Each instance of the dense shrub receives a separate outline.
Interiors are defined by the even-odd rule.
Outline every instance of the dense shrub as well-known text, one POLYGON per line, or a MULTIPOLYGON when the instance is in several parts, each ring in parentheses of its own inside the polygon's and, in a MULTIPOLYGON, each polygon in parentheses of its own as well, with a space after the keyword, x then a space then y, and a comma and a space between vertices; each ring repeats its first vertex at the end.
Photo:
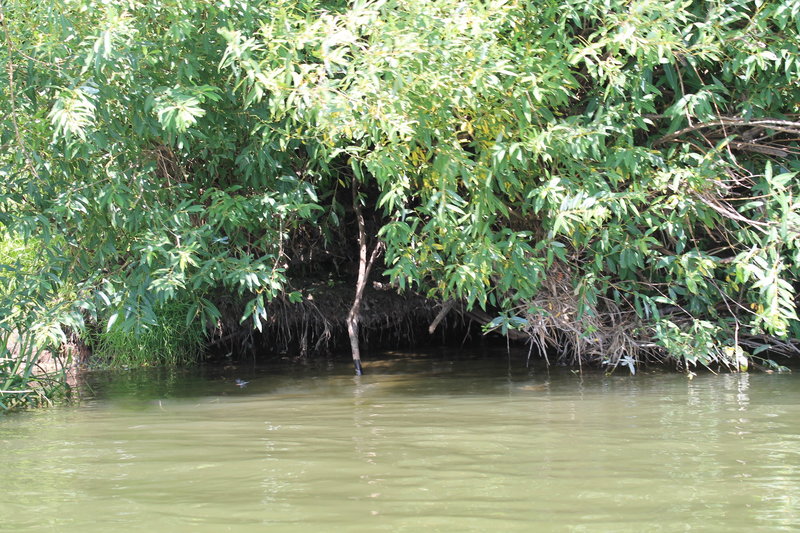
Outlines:
POLYGON ((243 316, 259 328, 269 301, 285 292, 290 257, 300 236, 317 233, 313 246, 329 250, 343 245, 335 237, 362 218, 385 247, 385 273, 399 289, 480 307, 497 316, 490 327, 524 329, 540 347, 568 346, 562 357, 579 362, 581 357, 632 366, 645 356, 738 366, 740 354, 767 346, 792 351, 798 332, 795 298, 798 269, 798 155, 800 84, 800 1, 749 1, 449 0, 204 2, 191 0, 11 1, 2 5, 0 223, 12 234, 41 243, 42 268, 9 296, 4 307, 18 309, 24 297, 26 321, 80 324, 86 317, 137 332, 157 324, 156 308, 177 298, 188 300, 187 321, 217 322, 219 303, 207 295, 230 291, 247 301, 243 316), (54 296, 62 283, 74 284, 73 296, 52 312, 54 296))

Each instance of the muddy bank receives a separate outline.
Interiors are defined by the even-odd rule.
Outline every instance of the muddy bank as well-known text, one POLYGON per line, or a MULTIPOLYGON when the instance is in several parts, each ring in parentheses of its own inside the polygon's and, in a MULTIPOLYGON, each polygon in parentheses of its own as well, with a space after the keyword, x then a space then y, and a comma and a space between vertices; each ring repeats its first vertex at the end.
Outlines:
MULTIPOLYGON (((209 350, 212 355, 301 358, 339 353, 349 354, 346 320, 353 298, 353 286, 340 282, 296 280, 292 284, 301 288, 302 301, 293 304, 285 296, 274 300, 267 309, 267 319, 260 332, 253 329, 251 322, 239 323, 241 302, 223 302, 222 309, 223 319, 209 340, 209 350)), ((411 292, 400 294, 391 286, 373 281, 365 290, 360 315, 360 340, 362 348, 370 350, 473 341, 481 337, 481 323, 462 312, 461 308, 453 308, 439 317, 443 304, 411 292), (441 318, 433 331, 428 330, 437 317, 441 318)))

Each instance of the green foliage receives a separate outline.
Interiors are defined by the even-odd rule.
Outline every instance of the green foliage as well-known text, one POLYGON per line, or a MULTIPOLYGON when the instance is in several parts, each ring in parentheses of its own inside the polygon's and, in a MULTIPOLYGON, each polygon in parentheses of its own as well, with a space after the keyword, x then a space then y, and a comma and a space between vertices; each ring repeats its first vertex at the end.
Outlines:
POLYGON ((704 320, 695 320, 689 328, 681 327, 669 320, 662 320, 655 324, 655 338, 668 352, 682 355, 684 360, 690 364, 702 364, 708 366, 714 363, 720 363, 738 368, 737 353, 741 351, 741 347, 736 347, 732 351, 723 346, 725 339, 719 326, 704 320))
POLYGON ((185 325, 185 318, 190 305, 177 301, 173 301, 156 308, 156 325, 138 334, 133 331, 124 329, 120 325, 109 324, 106 330, 96 334, 92 346, 95 363, 117 368, 127 368, 160 365, 169 366, 190 364, 198 361, 203 353, 206 337, 202 325, 195 322, 185 325))
POLYGON ((795 302, 800 267, 798 209, 800 66, 800 4, 797 0, 680 2, 596 0, 270 1, 209 3, 190 0, 61 0, 46 3, 12 0, 3 4, 0 116, 0 223, 16 235, 41 242, 41 271, 18 284, 6 300, 17 315, 58 325, 92 318, 138 335, 159 324, 157 309, 178 298, 190 300, 186 319, 203 324, 219 319, 217 303, 205 295, 226 291, 248 300, 243 318, 260 328, 268 302, 286 290, 286 247, 298 228, 316 226, 325 235, 346 221, 347 208, 336 194, 356 179, 386 247, 386 272, 401 289, 413 288, 435 299, 457 299, 520 320, 553 272, 568 272, 580 313, 604 314, 603 301, 628 310, 672 356, 703 364, 715 360, 714 343, 736 346, 737 334, 796 337, 800 331, 795 302), (68 282, 71 298, 54 298, 68 282))
POLYGON ((7 296, 13 294, 20 278, 30 275, 40 265, 37 261, 37 244, 33 242, 26 243, 22 238, 0 232, 0 294, 7 296))
MULTIPOLYGON (((15 409, 49 404, 55 398, 65 392, 64 373, 63 368, 47 373, 38 368, 39 359, 49 341, 46 326, 41 323, 32 323, 26 328, 20 328, 19 309, 7 308, 0 321, 0 412, 15 409)), ((6 301, 20 294, 18 290, 24 286, 23 280, 30 277, 42 267, 39 255, 39 247, 37 242, 26 242, 21 238, 0 232, 0 298, 6 301)))
POLYGON ((66 390, 63 367, 60 371, 48 373, 42 373, 37 367, 42 350, 32 335, 11 330, 5 327, 0 327, 0 413, 22 408, 34 407, 51 404, 53 400, 66 390))

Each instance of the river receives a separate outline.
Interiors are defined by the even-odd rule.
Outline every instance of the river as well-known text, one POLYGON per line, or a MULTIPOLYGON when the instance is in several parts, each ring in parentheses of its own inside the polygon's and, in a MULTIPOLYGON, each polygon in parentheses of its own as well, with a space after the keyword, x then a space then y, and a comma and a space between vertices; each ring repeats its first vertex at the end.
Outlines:
POLYGON ((0 531, 90 532, 355 531, 593 531, 793 531, 800 527, 800 381, 797 374, 718 374, 700 372, 691 380, 684 374, 644 369, 635 375, 525 366, 525 356, 496 354, 464 360, 445 352, 423 356, 399 352, 366 364, 367 374, 357 379, 346 363, 299 366, 204 368, 195 371, 99 372, 88 376, 77 405, 0 416, 0 531))

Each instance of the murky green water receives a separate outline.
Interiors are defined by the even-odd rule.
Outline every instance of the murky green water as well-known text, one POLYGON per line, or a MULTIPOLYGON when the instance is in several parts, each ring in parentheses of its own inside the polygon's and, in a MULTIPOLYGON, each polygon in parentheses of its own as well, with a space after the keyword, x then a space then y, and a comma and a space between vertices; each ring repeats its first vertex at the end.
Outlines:
POLYGON ((800 528, 800 375, 700 375, 694 379, 668 373, 631 376, 576 375, 565 369, 528 371, 521 360, 451 361, 440 357, 374 362, 365 377, 353 378, 347 365, 300 370, 238 369, 184 373, 97 375, 93 380, 91 397, 80 405, 0 418, 0 530, 75 532, 367 531, 786 531, 800 528), (233 378, 250 380, 246 388, 237 387, 233 378))

